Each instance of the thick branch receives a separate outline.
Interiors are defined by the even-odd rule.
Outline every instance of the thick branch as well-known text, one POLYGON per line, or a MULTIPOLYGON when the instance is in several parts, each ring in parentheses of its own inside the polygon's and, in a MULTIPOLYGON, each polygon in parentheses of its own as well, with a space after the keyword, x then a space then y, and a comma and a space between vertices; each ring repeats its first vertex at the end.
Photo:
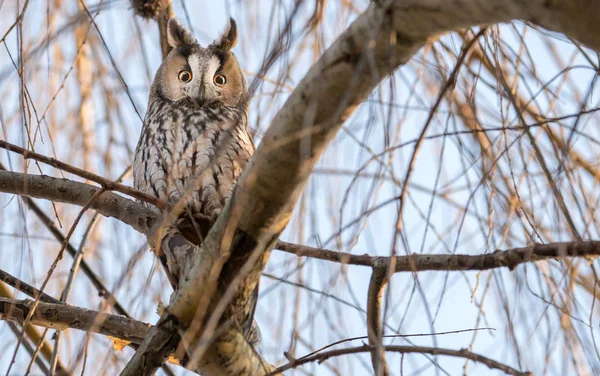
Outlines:
MULTIPOLYGON (((0 171, 0 192, 10 193, 25 196, 84 206, 88 203, 95 193, 101 189, 87 184, 58 178, 5 171, 0 171)), ((93 202, 90 208, 107 217, 113 217, 129 225, 139 232, 147 234, 157 216, 155 212, 131 200, 110 192, 105 192, 93 202)))
POLYGON ((47 157, 41 154, 25 149, 2 140, 0 140, 0 147, 13 152, 20 154, 26 159, 33 159, 83 178, 100 184, 105 190, 112 191, 118 191, 125 194, 143 201, 151 203, 162 210, 166 207, 166 202, 158 198, 139 191, 133 188, 112 180, 103 177, 82 169, 70 165, 53 158, 47 157))
POLYGON ((446 271, 469 270, 485 270, 506 267, 511 270, 524 263, 553 259, 562 259, 570 257, 580 257, 600 255, 600 241, 582 241, 541 244, 537 243, 530 246, 505 250, 497 250, 492 253, 477 255, 453 254, 455 255, 425 254, 415 254, 407 256, 379 257, 381 256, 357 255, 295 244, 280 241, 277 245, 277 249, 293 254, 299 257, 308 257, 345 264, 375 267, 381 266, 392 267, 393 272, 422 271, 442 270, 446 271))
MULTIPOLYGON (((29 324, 60 330, 64 330, 68 328, 97 333, 138 344, 146 337, 151 326, 145 323, 118 315, 109 314, 63 304, 59 304, 40 302, 37 307, 29 324)), ((29 313, 34 303, 34 300, 21 300, 0 298, 0 319, 18 322, 22 324, 29 313)))

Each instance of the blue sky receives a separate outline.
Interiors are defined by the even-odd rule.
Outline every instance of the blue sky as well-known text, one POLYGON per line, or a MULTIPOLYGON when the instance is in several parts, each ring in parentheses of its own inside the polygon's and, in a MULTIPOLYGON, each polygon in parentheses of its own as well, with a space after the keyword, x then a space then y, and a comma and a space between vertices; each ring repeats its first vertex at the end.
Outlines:
MULTIPOLYGON (((361 254, 390 255, 398 205, 397 199, 366 216, 362 213, 399 195, 401 187, 393 181, 402 179, 414 145, 410 144, 382 157, 389 167, 371 161, 363 172, 381 175, 380 179, 354 178, 330 170, 355 172, 388 144, 399 145, 417 137, 443 84, 443 76, 453 68, 461 43, 457 36, 446 36, 441 39, 448 51, 436 43, 438 58, 427 47, 380 86, 344 126, 323 157, 306 188, 283 240, 361 254), (335 237, 338 230, 356 219, 360 220, 335 237)), ((558 263, 542 263, 492 272, 422 272, 417 277, 406 273, 393 276, 386 310, 386 333, 414 334, 491 327, 477 332, 471 350, 519 368, 518 356, 507 326, 510 317, 522 356, 521 367, 539 373, 558 374, 572 366, 560 358, 569 349, 560 337, 561 311, 541 297, 552 299, 554 293, 542 280, 550 275, 561 277, 558 263)), ((469 134, 427 139, 420 151, 404 211, 405 244, 397 243, 397 253, 477 254, 530 244, 531 236, 516 216, 507 217, 505 204, 487 179, 482 185, 481 150, 469 134), (465 215, 449 202, 470 208, 465 215), (435 187, 447 197, 431 195, 435 187), (489 217, 493 230, 485 231, 489 217)), ((256 316, 265 337, 260 349, 271 362, 283 362, 283 351, 291 351, 298 357, 344 338, 366 335, 364 311, 370 270, 364 267, 340 266, 321 261, 301 259, 274 251, 265 273, 308 286, 319 293, 264 277, 256 316)), ((95 73, 94 100, 94 135, 97 152, 92 156, 93 171, 114 179, 131 163, 141 124, 137 111, 144 114, 151 77, 160 63, 156 26, 141 20, 136 21, 143 35, 141 47, 128 1, 106 1, 110 6, 96 18, 107 48, 96 42, 92 59, 107 69, 95 73), (108 110, 102 87, 110 87, 120 105, 108 110), (129 89, 133 102, 124 92, 117 69, 129 89)), ((594 75, 589 62, 559 34, 542 34, 518 22, 497 29, 507 51, 523 56, 517 88, 541 113, 554 118, 577 113, 583 101, 590 108, 598 108, 598 89, 584 101, 594 75), (557 56, 571 67, 566 85, 555 60, 557 56), (528 53, 520 52, 522 37, 526 41, 528 53), (552 89, 536 95, 547 84, 552 89), (560 93, 555 101, 550 93, 560 93)), ((166 302, 171 291, 159 267, 152 275, 153 254, 144 251, 145 238, 113 220, 101 219, 87 259, 137 318, 154 323, 159 317, 154 311, 159 298, 166 302), (124 272, 138 250, 140 257, 128 274, 124 272)), ((223 28, 229 15, 235 18, 240 28, 240 41, 235 51, 251 82, 292 8, 290 1, 273 10, 269 1, 236 2, 185 1, 190 24, 181 1, 175 1, 176 13, 204 45, 210 43, 223 28)), ((314 38, 293 38, 285 57, 266 73, 269 80, 278 80, 291 67, 281 89, 266 80, 251 102, 251 127, 259 129, 256 140, 315 59, 357 15, 342 13, 337 3, 329 1, 315 51, 314 38)), ((24 232, 49 237, 13 196, 0 195, 1 267, 39 286, 59 245, 33 236, 26 240, 5 235, 24 232)), ((45 141, 36 143, 36 150, 76 165, 82 164, 77 135, 78 88, 72 72, 48 115, 52 119, 40 126, 45 141), (54 130, 51 141, 47 129, 54 130)), ((44 110, 72 63, 75 51, 72 33, 65 33, 49 45, 63 48, 44 50, 25 64, 30 74, 25 79, 37 107, 44 110)), ((552 229, 553 240, 570 240, 537 164, 519 158, 519 150, 532 151, 526 141, 517 141, 500 163, 534 177, 519 186, 520 199, 539 210, 539 221, 552 229)), ((482 70, 476 88, 468 78, 457 83, 457 95, 473 94, 482 126, 497 127, 519 125, 506 97, 499 97, 496 78, 482 70)), ((4 46, 0 45, 0 90, 2 97, 3 138, 24 146, 23 121, 19 119, 18 100, 19 83, 4 46)), ((575 287, 576 310, 569 321, 587 350, 582 353, 590 367, 599 367, 591 346, 596 326, 588 328, 592 299, 575 287)), ((454 375, 463 373, 464 360, 411 355, 404 358, 404 375, 454 375)), ((573 147, 593 162, 595 156, 596 118, 593 114, 550 125, 568 132, 570 126, 577 126, 573 147)), ((474 332, 389 340, 394 344, 412 344, 460 349, 470 347, 474 332)), ((24 26, 25 42, 35 46, 46 37, 46 1, 33 0, 24 26)), ((443 102, 427 135, 437 135, 465 128, 449 114, 457 111, 443 102)), ((351 356, 330 361, 344 375, 370 375, 369 356, 351 356)), ((99 302, 86 278, 80 274, 70 304, 96 309, 99 302)), ((92 364, 103 364, 114 356, 126 360, 133 352, 113 353, 107 341, 94 335, 92 364)), ((571 204, 582 200, 558 169, 558 159, 552 159, 551 167, 571 204)), ((58 295, 70 266, 70 257, 63 259, 47 292, 58 295)), ((5 1, 0 9, 0 36, 14 17, 14 4, 5 1)), ((310 364, 292 374, 336 375, 327 365, 310 364)), ((57 30, 76 12, 76 4, 68 4, 55 13, 57 30)), ((497 147, 518 137, 518 131, 488 132, 497 147)), ((62 350, 65 355, 79 350, 83 335, 71 333, 62 350)), ((312 5, 304 5, 292 27, 296 36, 312 12, 312 5)), ((595 220, 577 222, 589 238, 598 238, 595 220)), ((60 206, 65 233, 78 209, 60 206)), ((9 345, 0 355, 0 369, 7 369, 14 348, 9 345)), ((493 375, 485 366, 468 363, 469 375, 493 375)), ((399 375, 400 355, 388 355, 393 375, 399 375)), ((15 32, 5 44, 14 57, 18 53, 15 32)), ((22 349, 17 357, 19 370, 26 368, 28 357, 22 349)), ((0 337, 13 338, 7 327, 0 322, 0 337)), ((596 182, 582 177, 582 185, 593 191, 596 182)), ((20 159, 11 155, 12 168, 22 170, 20 159)), ((72 242, 80 241, 84 226, 79 225, 72 242)), ((56 170, 43 166, 44 173, 57 176, 56 170)), ((546 152, 552 151, 547 141, 542 141, 546 152)), ((2 163, 9 161, 5 153, 0 153, 2 163)), ((28 172, 40 173, 32 164, 28 172)), ((50 204, 40 202, 50 214, 50 204)))

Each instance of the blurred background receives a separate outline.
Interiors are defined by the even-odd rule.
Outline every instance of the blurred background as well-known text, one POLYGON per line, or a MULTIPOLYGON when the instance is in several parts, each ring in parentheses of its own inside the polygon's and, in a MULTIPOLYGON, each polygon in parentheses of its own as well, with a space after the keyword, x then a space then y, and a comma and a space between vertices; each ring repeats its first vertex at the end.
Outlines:
MULTIPOLYGON (((281 240, 358 254, 482 254, 531 244, 599 238, 600 216, 596 211, 600 197, 599 121, 598 55, 561 35, 521 22, 489 26, 469 52, 450 91, 441 92, 465 43, 482 30, 478 28, 447 34, 427 46, 380 85, 345 124, 315 169, 281 240), (408 182, 404 176, 421 133, 425 135, 408 182), (399 198, 406 184, 406 200, 401 207, 399 198)), ((162 60, 156 23, 134 16, 129 0, 0 0, 0 138, 103 176, 132 185, 131 166, 154 73, 162 60), (13 26, 27 3, 21 22, 13 26)), ((562 261, 546 261, 482 272, 428 272, 395 274, 384 297, 385 334, 400 334, 384 343, 466 349, 537 375, 599 375, 600 359, 598 348, 597 262, 592 258, 562 261)), ((230 16, 239 26, 239 42, 234 50, 253 89, 249 122, 257 145, 279 108, 323 51, 367 8, 369 1, 283 0, 235 0, 215 1, 173 0, 175 14, 205 46, 220 34, 230 16)), ((284 350, 297 358, 346 338, 366 336, 366 298, 371 269, 303 258, 274 250, 263 277, 256 317, 264 338, 258 350, 272 363, 285 364, 284 350)), ((86 263, 133 318, 155 324, 159 301, 167 302, 172 289, 141 234, 113 219, 98 217, 88 210, 75 229, 69 243, 83 251, 86 263)), ((0 193, 0 268, 35 286, 41 287, 61 246, 22 198, 0 193)), ((110 338, 69 329, 60 336, 58 352, 61 363, 76 374, 111 375, 119 373, 133 354, 131 347, 116 351, 110 338)), ((392 375, 494 375, 486 366, 450 357, 389 353, 388 359, 392 375)), ((73 258, 66 253, 49 278, 45 291, 58 299, 69 284, 68 304, 115 313, 81 269, 68 285, 73 258)), ((45 371, 17 341, 19 328, 0 321, 0 373, 40 375, 45 371)), ((292 375, 372 375, 369 354, 340 356, 321 364, 311 363, 286 373, 292 375)), ((82 179, 1 149, 0 162, 7 170, 82 179)), ((66 236, 81 208, 35 199, 41 209, 66 236)), ((54 330, 37 329, 51 349, 56 345, 54 330)), ((25 298, 24 294, 2 285, 2 294, 25 298)), ((362 345, 366 338, 337 344, 336 348, 362 345)), ((176 375, 192 374, 179 367, 169 366, 176 375)))

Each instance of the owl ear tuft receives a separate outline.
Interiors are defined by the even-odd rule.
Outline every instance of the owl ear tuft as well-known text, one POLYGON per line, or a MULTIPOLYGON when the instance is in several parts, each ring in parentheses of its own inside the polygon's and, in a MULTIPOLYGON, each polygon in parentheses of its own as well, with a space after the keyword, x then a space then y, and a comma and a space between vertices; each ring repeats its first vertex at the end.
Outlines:
POLYGON ((197 44, 197 40, 193 36, 177 19, 172 18, 168 21, 167 30, 167 35, 168 43, 171 47, 176 48, 183 45, 190 45, 197 44))
POLYGON ((227 51, 232 49, 237 44, 238 34, 237 24, 233 18, 230 18, 228 23, 225 28, 220 38, 216 39, 213 44, 216 48, 221 49, 227 51))

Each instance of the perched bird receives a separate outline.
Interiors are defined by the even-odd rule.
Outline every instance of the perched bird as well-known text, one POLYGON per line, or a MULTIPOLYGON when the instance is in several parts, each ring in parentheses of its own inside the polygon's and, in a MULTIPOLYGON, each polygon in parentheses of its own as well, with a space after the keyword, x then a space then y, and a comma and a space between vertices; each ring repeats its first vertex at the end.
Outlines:
MULTIPOLYGON (((134 159, 134 185, 136 189, 166 200, 174 207, 179 207, 177 226, 189 241, 199 246, 231 195, 239 176, 254 150, 252 138, 248 132, 248 94, 247 85, 239 64, 231 50, 237 42, 238 31, 235 21, 231 18, 221 37, 206 47, 202 47, 189 31, 174 18, 168 21, 168 42, 173 49, 158 68, 150 91, 148 107, 134 159)), ((176 262, 159 249, 157 255, 161 261, 173 286, 177 288, 180 276, 170 271, 168 263, 176 262)))

